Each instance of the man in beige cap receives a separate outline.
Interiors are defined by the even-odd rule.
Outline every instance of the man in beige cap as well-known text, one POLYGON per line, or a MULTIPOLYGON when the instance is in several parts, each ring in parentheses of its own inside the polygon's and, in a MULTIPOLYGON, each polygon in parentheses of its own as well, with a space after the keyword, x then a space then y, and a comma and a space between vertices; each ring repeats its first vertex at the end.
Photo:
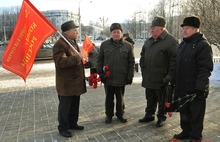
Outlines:
POLYGON ((58 41, 57 41, 53 47, 53 57, 55 65, 56 71, 56 87, 58 95, 59 100, 58 113, 58 123, 59 121, 58 129, 60 134, 65 137, 73 137, 72 133, 68 129, 84 130, 84 126, 79 126, 77 122, 78 122, 79 110, 80 99, 80 95, 86 92, 86 86, 85 79, 84 68, 82 60, 82 55, 80 53, 80 50, 76 42, 78 35, 78 29, 77 31, 78 26, 71 20, 66 22, 61 25, 62 34, 66 38, 66 42, 62 36, 58 41), (67 43, 67 40, 72 46, 72 47, 67 43), (75 52, 74 47, 79 53, 75 52))
POLYGON ((147 103, 145 110, 145 116, 141 119, 139 119, 139 122, 149 122, 155 120, 155 112, 158 105, 158 109, 157 116, 158 120, 156 124, 157 127, 161 127, 164 123, 166 119, 166 114, 164 106, 164 95, 163 93, 166 85, 169 83, 175 67, 176 59, 176 55, 178 44, 177 40, 171 35, 168 32, 165 28, 167 23, 163 17, 158 16, 153 19, 151 27, 151 37, 146 39, 146 41, 142 48, 140 61, 140 65, 142 73, 142 87, 146 88, 145 92, 147 103))

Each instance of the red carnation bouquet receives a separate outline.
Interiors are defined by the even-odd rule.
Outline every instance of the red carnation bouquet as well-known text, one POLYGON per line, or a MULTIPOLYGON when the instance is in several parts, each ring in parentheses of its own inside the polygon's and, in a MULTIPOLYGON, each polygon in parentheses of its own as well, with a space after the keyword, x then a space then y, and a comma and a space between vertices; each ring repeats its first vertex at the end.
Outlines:
POLYGON ((91 74, 88 79, 89 83, 89 85, 93 87, 94 89, 97 88, 98 81, 99 83, 101 80, 101 78, 97 76, 99 75, 96 73, 93 74, 91 74))
POLYGON ((102 78, 100 76, 99 77, 97 73, 91 74, 88 78, 89 85, 93 87, 94 89, 97 88, 98 82, 102 81, 100 80, 104 81, 102 79, 103 79, 110 76, 109 66, 107 65, 103 67, 104 74, 104 78, 100 79, 102 78))

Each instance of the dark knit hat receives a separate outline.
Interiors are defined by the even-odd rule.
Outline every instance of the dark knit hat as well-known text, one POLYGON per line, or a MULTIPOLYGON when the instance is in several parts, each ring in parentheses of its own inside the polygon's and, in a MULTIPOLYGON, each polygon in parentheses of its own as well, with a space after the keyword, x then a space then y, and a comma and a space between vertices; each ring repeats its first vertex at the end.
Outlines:
POLYGON ((113 30, 118 29, 122 31, 123 31, 122 28, 122 26, 118 23, 114 23, 110 26, 110 30, 112 33, 113 30))
POLYGON ((152 21, 152 23, 151 27, 157 26, 162 27, 166 27, 166 22, 164 18, 159 16, 155 17, 154 18, 152 21))
POLYGON ((68 21, 62 24, 61 27, 62 32, 64 32, 73 28, 77 28, 80 26, 76 26, 73 20, 69 20, 71 21, 68 21))
POLYGON ((201 22, 200 18, 197 16, 190 16, 192 17, 187 17, 183 20, 183 24, 181 24, 181 27, 187 26, 191 26, 196 28, 200 28, 201 22))

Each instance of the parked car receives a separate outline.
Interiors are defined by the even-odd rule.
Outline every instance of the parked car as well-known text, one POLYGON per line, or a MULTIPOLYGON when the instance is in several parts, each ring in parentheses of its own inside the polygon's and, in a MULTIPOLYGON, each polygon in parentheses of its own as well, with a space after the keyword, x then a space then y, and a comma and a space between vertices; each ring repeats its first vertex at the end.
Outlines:
POLYGON ((7 45, 7 43, 5 42, 1 42, 0 45, 0 64, 2 61, 2 57, 7 45))
POLYGON ((8 43, 9 42, 1 42, 0 45, 0 51, 4 51, 5 50, 8 43))
POLYGON ((39 50, 36 56, 35 60, 51 59, 52 59, 53 54, 52 50, 53 46, 52 45, 47 43, 43 43, 43 44, 39 50))
POLYGON ((99 36, 95 39, 98 40, 104 40, 104 37, 100 36, 99 36))

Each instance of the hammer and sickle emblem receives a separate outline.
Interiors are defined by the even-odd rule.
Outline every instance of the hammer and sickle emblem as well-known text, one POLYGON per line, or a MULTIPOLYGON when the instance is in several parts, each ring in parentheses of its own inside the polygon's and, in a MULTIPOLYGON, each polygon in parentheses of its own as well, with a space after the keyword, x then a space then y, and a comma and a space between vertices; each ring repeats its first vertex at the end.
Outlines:
POLYGON ((31 13, 26 10, 25 11, 25 17, 27 18, 29 13, 31 13))

